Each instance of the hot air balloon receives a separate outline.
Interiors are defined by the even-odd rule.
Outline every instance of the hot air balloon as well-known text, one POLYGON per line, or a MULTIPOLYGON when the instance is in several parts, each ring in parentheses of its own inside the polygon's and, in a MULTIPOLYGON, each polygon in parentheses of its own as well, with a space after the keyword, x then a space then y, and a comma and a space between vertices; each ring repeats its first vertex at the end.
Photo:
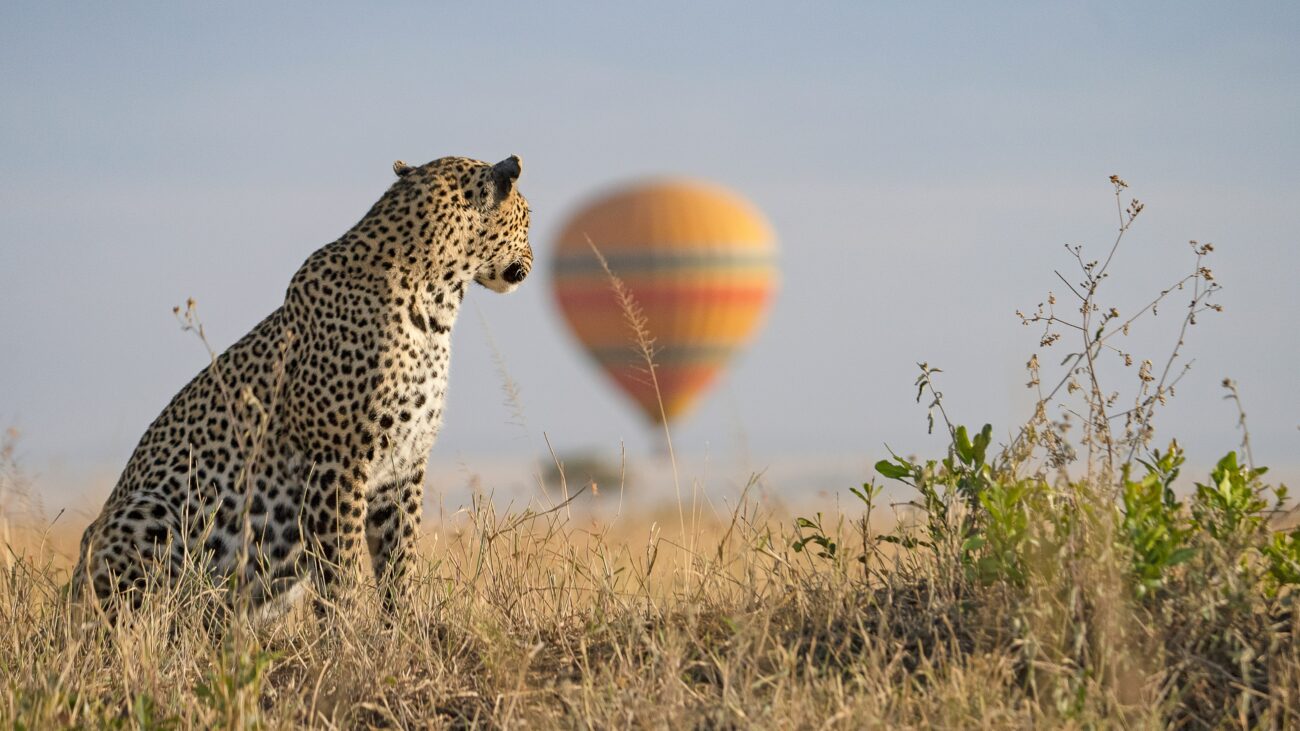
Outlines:
POLYGON ((682 416, 719 375, 733 356, 752 339, 768 310, 776 289, 775 240, 770 226, 756 209, 732 192, 714 185, 686 180, 656 180, 627 185, 592 200, 569 218, 554 248, 553 283, 556 303, 582 347, 651 422, 659 424, 682 416), (642 310, 649 335, 654 338, 657 394, 624 313, 593 244, 642 310))

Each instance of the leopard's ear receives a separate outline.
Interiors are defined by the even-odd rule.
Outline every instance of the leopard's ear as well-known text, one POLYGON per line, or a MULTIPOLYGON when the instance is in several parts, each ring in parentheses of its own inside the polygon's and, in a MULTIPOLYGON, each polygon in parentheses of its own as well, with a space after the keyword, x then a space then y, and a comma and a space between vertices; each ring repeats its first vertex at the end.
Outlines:
POLYGON ((396 160, 393 164, 393 172, 399 177, 403 177, 417 168, 414 167, 407 164, 401 160, 396 160))
POLYGON ((518 155, 512 155, 492 167, 492 173, 498 194, 497 199, 504 200, 508 195, 515 182, 521 174, 522 164, 518 155))

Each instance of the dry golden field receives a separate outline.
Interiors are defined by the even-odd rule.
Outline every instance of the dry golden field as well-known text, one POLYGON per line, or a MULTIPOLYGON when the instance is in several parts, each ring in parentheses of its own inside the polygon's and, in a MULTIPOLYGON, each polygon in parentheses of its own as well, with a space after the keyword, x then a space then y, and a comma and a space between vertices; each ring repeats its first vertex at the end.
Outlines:
POLYGON ((191 581, 184 590, 158 592, 116 628, 75 625, 63 590, 77 531, 7 525, 0 592, 0 723, 17 728, 280 728, 449 727, 606 728, 1133 727, 1284 727, 1296 722, 1300 672, 1290 601, 1207 582, 1216 556, 1167 585, 1157 604, 1137 597, 1125 575, 1129 564, 1100 521, 1073 536, 1083 544, 1046 546, 1051 528, 1028 554, 1024 580, 984 580, 964 569, 959 551, 904 549, 863 534, 850 516, 821 516, 845 561, 790 547, 806 531, 750 502, 724 518, 687 517, 684 534, 674 509, 658 518, 585 519, 575 508, 497 515, 486 501, 429 530, 414 602, 391 623, 373 605, 361 604, 325 628, 306 610, 258 627, 240 618, 218 628, 202 620, 223 590, 191 581))

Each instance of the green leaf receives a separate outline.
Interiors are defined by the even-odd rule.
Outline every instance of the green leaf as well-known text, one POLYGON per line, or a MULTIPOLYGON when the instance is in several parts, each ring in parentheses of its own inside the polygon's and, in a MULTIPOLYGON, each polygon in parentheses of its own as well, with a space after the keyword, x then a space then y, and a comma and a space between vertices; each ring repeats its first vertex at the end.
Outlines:
POLYGON ((864 483, 861 490, 854 487, 850 487, 850 492, 860 500, 864 504, 869 506, 871 505, 876 491, 871 483, 864 483))
POLYGON ((956 444, 958 455, 964 463, 969 464, 973 462, 973 447, 967 433, 965 426, 958 426, 955 433, 956 439, 956 444))
POLYGON ((982 465, 985 461, 987 449, 991 442, 992 428, 991 424, 985 424, 980 433, 974 438, 974 462, 982 465))
POLYGON ((1225 472, 1235 472, 1238 470, 1237 453, 1234 451, 1228 453, 1218 462, 1217 466, 1218 470, 1225 472))
POLYGON ((898 480, 911 475, 911 469, 900 464, 896 464, 886 460, 882 460, 876 463, 875 468, 877 472, 887 478, 898 480))

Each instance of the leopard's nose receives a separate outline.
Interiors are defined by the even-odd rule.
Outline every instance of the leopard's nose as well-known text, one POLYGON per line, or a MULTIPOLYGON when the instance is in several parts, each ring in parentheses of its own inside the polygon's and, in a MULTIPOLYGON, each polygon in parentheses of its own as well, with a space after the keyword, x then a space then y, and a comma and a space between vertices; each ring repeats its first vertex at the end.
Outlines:
POLYGON ((502 275, 503 279, 508 283, 512 284, 516 284, 523 281, 529 272, 522 263, 517 262, 508 266, 504 271, 502 275))

